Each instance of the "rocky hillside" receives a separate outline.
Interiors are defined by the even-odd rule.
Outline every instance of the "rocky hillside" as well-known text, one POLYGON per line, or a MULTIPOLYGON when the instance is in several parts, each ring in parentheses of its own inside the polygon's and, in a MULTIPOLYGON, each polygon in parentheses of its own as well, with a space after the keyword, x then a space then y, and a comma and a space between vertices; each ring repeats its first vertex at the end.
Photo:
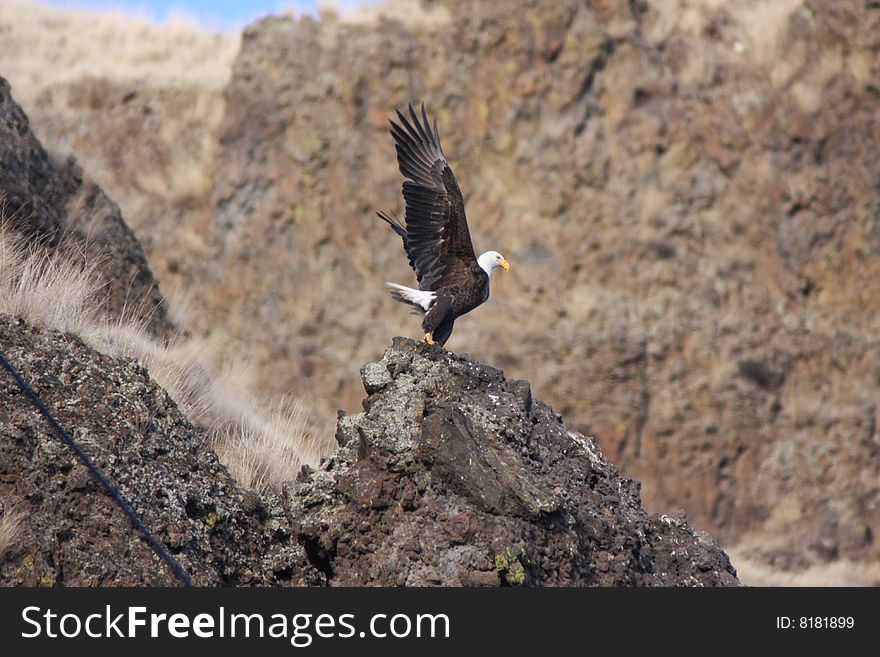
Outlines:
MULTIPOLYGON (((506 380, 500 371, 435 348, 423 353, 414 341, 398 340, 381 361, 364 367, 367 413, 340 418, 337 437, 343 447, 317 470, 284 487, 283 495, 260 495, 240 489, 206 444, 205 431, 191 424, 137 362, 111 359, 91 350, 72 336, 36 329, 0 315, 0 349, 22 372, 50 409, 119 488, 198 585, 548 585, 737 585, 735 572, 726 555, 707 534, 692 531, 682 519, 647 514, 640 508, 637 483, 621 477, 589 439, 566 429, 552 409, 531 397, 528 382, 506 380)), ((131 525, 5 373, 0 378, 0 516, 15 514, 19 524, 0 561, 0 585, 167 585, 175 582, 131 525)))
MULTIPOLYGON (((151 72, 121 80, 108 73, 46 82, 30 109, 37 131, 79 153, 131 215, 157 276, 191 290, 190 330, 228 334, 259 367, 264 391, 308 397, 327 414, 359 404, 358 364, 375 359, 393 334, 417 334, 418 324, 385 296, 381 282, 412 280, 396 238, 373 218, 375 209, 400 210, 399 179, 386 120, 409 100, 426 100, 464 192, 476 247, 504 252, 514 267, 494 281, 491 301, 460 322, 448 346, 527 380, 575 429, 591 436, 626 475, 640 480, 647 509, 684 508, 692 522, 772 572, 800 573, 831 563, 844 564, 855 582, 875 582, 880 518, 880 350, 880 218, 877 141, 880 136, 880 10, 875 3, 789 0, 582 2, 432 0, 418 10, 355 21, 325 13, 320 19, 270 18, 248 27, 222 99, 214 73, 185 84, 151 72)), ((0 46, 0 64, 13 72, 24 49, 0 46)))
MULTIPOLYGON (((363 367, 366 414, 338 417, 337 448, 314 471, 305 466, 298 477, 261 492, 243 489, 211 449, 217 438, 187 417, 141 362, 108 356, 71 333, 26 324, 22 318, 0 312, 0 350, 45 405, 198 585, 675 585, 732 586, 740 584, 727 556, 708 534, 693 531, 683 519, 647 514, 641 507, 637 483, 621 476, 590 439, 564 428, 561 417, 533 397, 527 381, 507 381, 501 371, 407 339, 397 339, 380 362, 363 367)), ((79 586, 170 585, 176 580, 12 376, 0 371, 0 585, 79 586)), ((97 237, 82 233, 69 199, 84 183, 73 162, 54 165, 29 129, 27 119, 0 78, 1 191, 11 211, 2 236, 67 267, 97 259, 110 296, 104 313, 115 320, 131 302, 132 279, 154 282, 139 245, 118 210, 96 185, 89 183, 86 221, 97 237)), ((0 289, 3 312, 12 307, 6 290, 39 273, 12 269, 15 278, 0 289)), ((155 304, 144 304, 143 315, 162 330, 161 298, 153 286, 155 304)), ((0 258, 13 258, 5 241, 0 244, 0 258)))
MULTIPOLYGON (((146 524, 168 548, 197 585, 267 585, 287 582, 300 585, 321 581, 309 566, 303 548, 291 539, 290 521, 277 497, 260 496, 240 489, 207 446, 206 432, 185 418, 165 391, 152 382, 145 368, 134 361, 112 359, 88 348, 73 336, 34 328, 0 314, 0 349, 36 390, 48 408, 120 490, 146 524)), ((0 514, 18 517, 16 531, 0 562, 0 585, 57 586, 99 586, 172 585, 177 582, 126 517, 3 370, 0 374, 0 514)))
POLYGON ((33 247, 62 252, 67 256, 96 267, 100 275, 106 313, 113 317, 140 320, 158 337, 172 329, 164 302, 140 244, 123 219, 118 206, 95 184, 84 175, 73 157, 53 162, 31 130, 27 116, 12 98, 9 83, 0 76, 0 219, 7 234, 14 234, 33 247))

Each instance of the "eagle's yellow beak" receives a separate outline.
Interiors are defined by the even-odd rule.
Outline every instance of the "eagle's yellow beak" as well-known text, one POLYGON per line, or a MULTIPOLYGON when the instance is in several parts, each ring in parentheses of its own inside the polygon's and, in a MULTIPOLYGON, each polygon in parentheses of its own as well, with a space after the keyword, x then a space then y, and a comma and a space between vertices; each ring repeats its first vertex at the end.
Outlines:
POLYGON ((501 259, 500 265, 505 271, 509 271, 510 266, 509 262, 505 259, 501 259))

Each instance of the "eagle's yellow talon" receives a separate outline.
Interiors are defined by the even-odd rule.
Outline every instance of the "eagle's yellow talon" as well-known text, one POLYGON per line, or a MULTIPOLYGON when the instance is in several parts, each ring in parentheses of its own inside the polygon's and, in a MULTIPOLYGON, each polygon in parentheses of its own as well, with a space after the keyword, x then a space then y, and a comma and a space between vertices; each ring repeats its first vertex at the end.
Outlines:
POLYGON ((429 332, 424 335, 424 341, 429 345, 433 345, 436 343, 433 339, 432 334, 429 332))

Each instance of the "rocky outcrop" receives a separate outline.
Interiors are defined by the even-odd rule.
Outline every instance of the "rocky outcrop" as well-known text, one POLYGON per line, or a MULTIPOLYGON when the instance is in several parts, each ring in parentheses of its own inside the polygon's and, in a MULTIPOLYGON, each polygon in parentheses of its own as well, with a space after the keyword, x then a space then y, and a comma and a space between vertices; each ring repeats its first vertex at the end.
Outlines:
POLYGON ((165 335, 172 329, 158 284, 150 269, 138 240, 126 224, 117 205, 95 184, 88 179, 72 157, 54 163, 30 129, 28 118, 12 98, 9 83, 0 77, 0 217, 6 231, 19 235, 31 247, 62 251, 70 257, 81 259, 95 267, 105 288, 107 315, 119 318, 124 312, 129 318, 142 321, 155 336, 165 335))
MULTIPOLYGON (((320 582, 320 574, 309 566, 304 549, 292 538, 290 522, 278 498, 242 491, 206 445, 205 431, 188 422, 165 392, 150 380, 147 370, 132 360, 116 360, 93 351, 72 336, 33 328, 0 314, 0 349, 33 387, 52 413, 117 487, 146 524, 168 548, 197 585, 235 585, 308 584, 320 582)), ((0 586, 152 586, 176 584, 174 577, 125 516, 4 371, 0 372, 0 513, 18 516, 19 528, 0 562, 0 586)))
MULTIPOLYGON (((97 354, 72 336, 37 329, 0 315, 0 348, 28 380, 54 415, 113 482, 198 585, 737 585, 735 570, 714 540, 679 518, 646 513, 640 506, 637 483, 621 476, 590 439, 567 429, 553 409, 532 398, 528 382, 507 380, 500 370, 398 337, 379 362, 364 366, 365 413, 340 417, 337 434, 342 447, 314 471, 306 470, 279 495, 242 491, 207 446, 204 431, 190 423, 138 363, 97 354)), ((22 523, 0 564, 0 585, 169 585, 175 581, 125 517, 4 371, 0 379, 0 513, 16 514, 22 523)))
POLYGON ((552 408, 533 398, 528 381, 506 379, 500 370, 406 338, 396 338, 381 360, 363 367, 364 413, 339 417, 337 437, 342 447, 317 470, 304 475, 292 495, 291 516, 295 519, 298 539, 331 585, 454 585, 600 585, 607 586, 682 585, 737 585, 736 573, 725 554, 708 534, 693 531, 683 519, 645 513, 640 504, 638 483, 624 477, 602 455, 592 439, 566 428, 552 408))

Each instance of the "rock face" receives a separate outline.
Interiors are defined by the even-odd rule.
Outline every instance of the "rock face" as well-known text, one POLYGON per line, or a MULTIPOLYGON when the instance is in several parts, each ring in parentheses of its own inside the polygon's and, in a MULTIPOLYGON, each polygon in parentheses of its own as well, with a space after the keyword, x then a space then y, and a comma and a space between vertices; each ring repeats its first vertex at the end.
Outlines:
MULTIPOLYGON (((280 495, 241 491, 205 443, 204 431, 190 424, 138 363, 102 356, 68 335, 31 328, 12 318, 0 315, 0 349, 18 367, 57 418, 118 488, 198 585, 737 585, 736 572, 714 540, 677 518, 647 514, 639 505, 638 484, 619 475, 590 439, 567 429, 551 408, 532 398, 528 382, 506 380, 499 370, 399 337, 380 362, 364 366, 365 413, 340 417, 337 436, 343 446, 315 471, 306 471, 280 495)), ((0 379, 0 514, 16 514, 22 523, 0 562, 0 585, 169 585, 176 581, 120 511, 4 372, 0 379)))
MULTIPOLYGON (((279 494, 258 494, 240 489, 207 445, 206 431, 190 423, 139 363, 98 354, 73 336, 31 327, 14 318, 0 315, 0 350, 16 366, 46 404, 198 585, 737 585, 736 574, 726 555, 707 534, 693 531, 682 519, 647 514, 640 506, 638 484, 621 476, 589 439, 564 427, 559 416, 532 396, 528 382, 506 380, 500 371, 436 348, 426 350, 411 340, 397 339, 381 361, 363 367, 367 413, 340 417, 337 434, 341 447, 314 472, 305 471, 279 494)), ((175 580, 123 514, 5 372, 0 373, 0 518, 18 517, 18 528, 0 554, 0 585, 132 586, 173 584, 175 580)), ((96 185, 87 182, 73 160, 54 165, 30 131, 26 117, 10 97, 8 85, 0 79, 0 190, 5 195, 7 226, 33 246, 97 257, 109 289, 108 312, 119 314, 131 293, 147 295, 147 317, 158 334, 169 329, 159 294, 140 247, 115 206, 96 185)))
POLYGON ((377 209, 401 210, 400 180, 386 123, 394 109, 422 99, 437 116, 442 143, 464 191, 475 247, 502 251, 514 265, 508 275, 496 277, 488 304, 458 323, 449 345, 525 378, 579 430, 592 435, 626 474, 641 480, 648 509, 686 508, 691 521, 729 543, 754 548, 754 557, 794 570, 840 557, 876 562, 880 508, 878 307, 880 268, 878 117, 880 113, 880 10, 872 3, 781 2, 777 3, 511 2, 482 3, 442 0, 446 18, 415 25, 389 17, 373 25, 350 24, 326 14, 321 20, 269 18, 247 28, 230 85, 215 182, 215 216, 209 236, 203 310, 248 342, 254 362, 265 363, 267 390, 315 392, 349 409, 360 399, 352 364, 372 359, 390 335, 419 330, 386 296, 382 281, 413 281, 396 238, 372 216, 377 209))
MULTIPOLYGON (((213 453, 205 447, 205 432, 189 423, 166 394, 135 361, 115 360, 90 350, 72 336, 39 330, 0 314, 0 349, 21 372, 61 423, 121 491, 146 524, 168 548, 197 585, 266 585, 284 583, 301 585, 321 582, 320 574, 310 568, 304 551, 291 537, 290 523, 277 497, 256 495, 239 489, 213 453)), ((174 585, 177 581, 125 516, 22 393, 5 370, 0 370, 0 497, 4 508, 0 512, 21 516, 19 531, 0 562, 0 586, 142 586, 174 585)))
POLYGON ((162 335, 171 330, 162 296, 137 239, 125 223, 118 208, 97 185, 87 179, 73 158, 54 163, 32 132, 27 117, 13 99, 8 82, 0 77, 0 216, 6 230, 19 234, 32 248, 58 249, 96 266, 106 287, 106 312, 115 318, 126 312, 143 321, 153 334, 162 335))
POLYGON ((592 440, 566 428, 553 409, 533 398, 527 381, 507 380, 499 370, 405 338, 397 338, 380 361, 362 368, 363 384, 369 395, 364 401, 365 413, 340 417, 336 436, 343 446, 316 471, 303 476, 291 499, 299 540, 330 585, 608 585, 737 585, 736 575, 726 555, 706 533, 694 532, 682 519, 648 514, 640 506, 638 483, 625 478, 603 456, 592 440))

